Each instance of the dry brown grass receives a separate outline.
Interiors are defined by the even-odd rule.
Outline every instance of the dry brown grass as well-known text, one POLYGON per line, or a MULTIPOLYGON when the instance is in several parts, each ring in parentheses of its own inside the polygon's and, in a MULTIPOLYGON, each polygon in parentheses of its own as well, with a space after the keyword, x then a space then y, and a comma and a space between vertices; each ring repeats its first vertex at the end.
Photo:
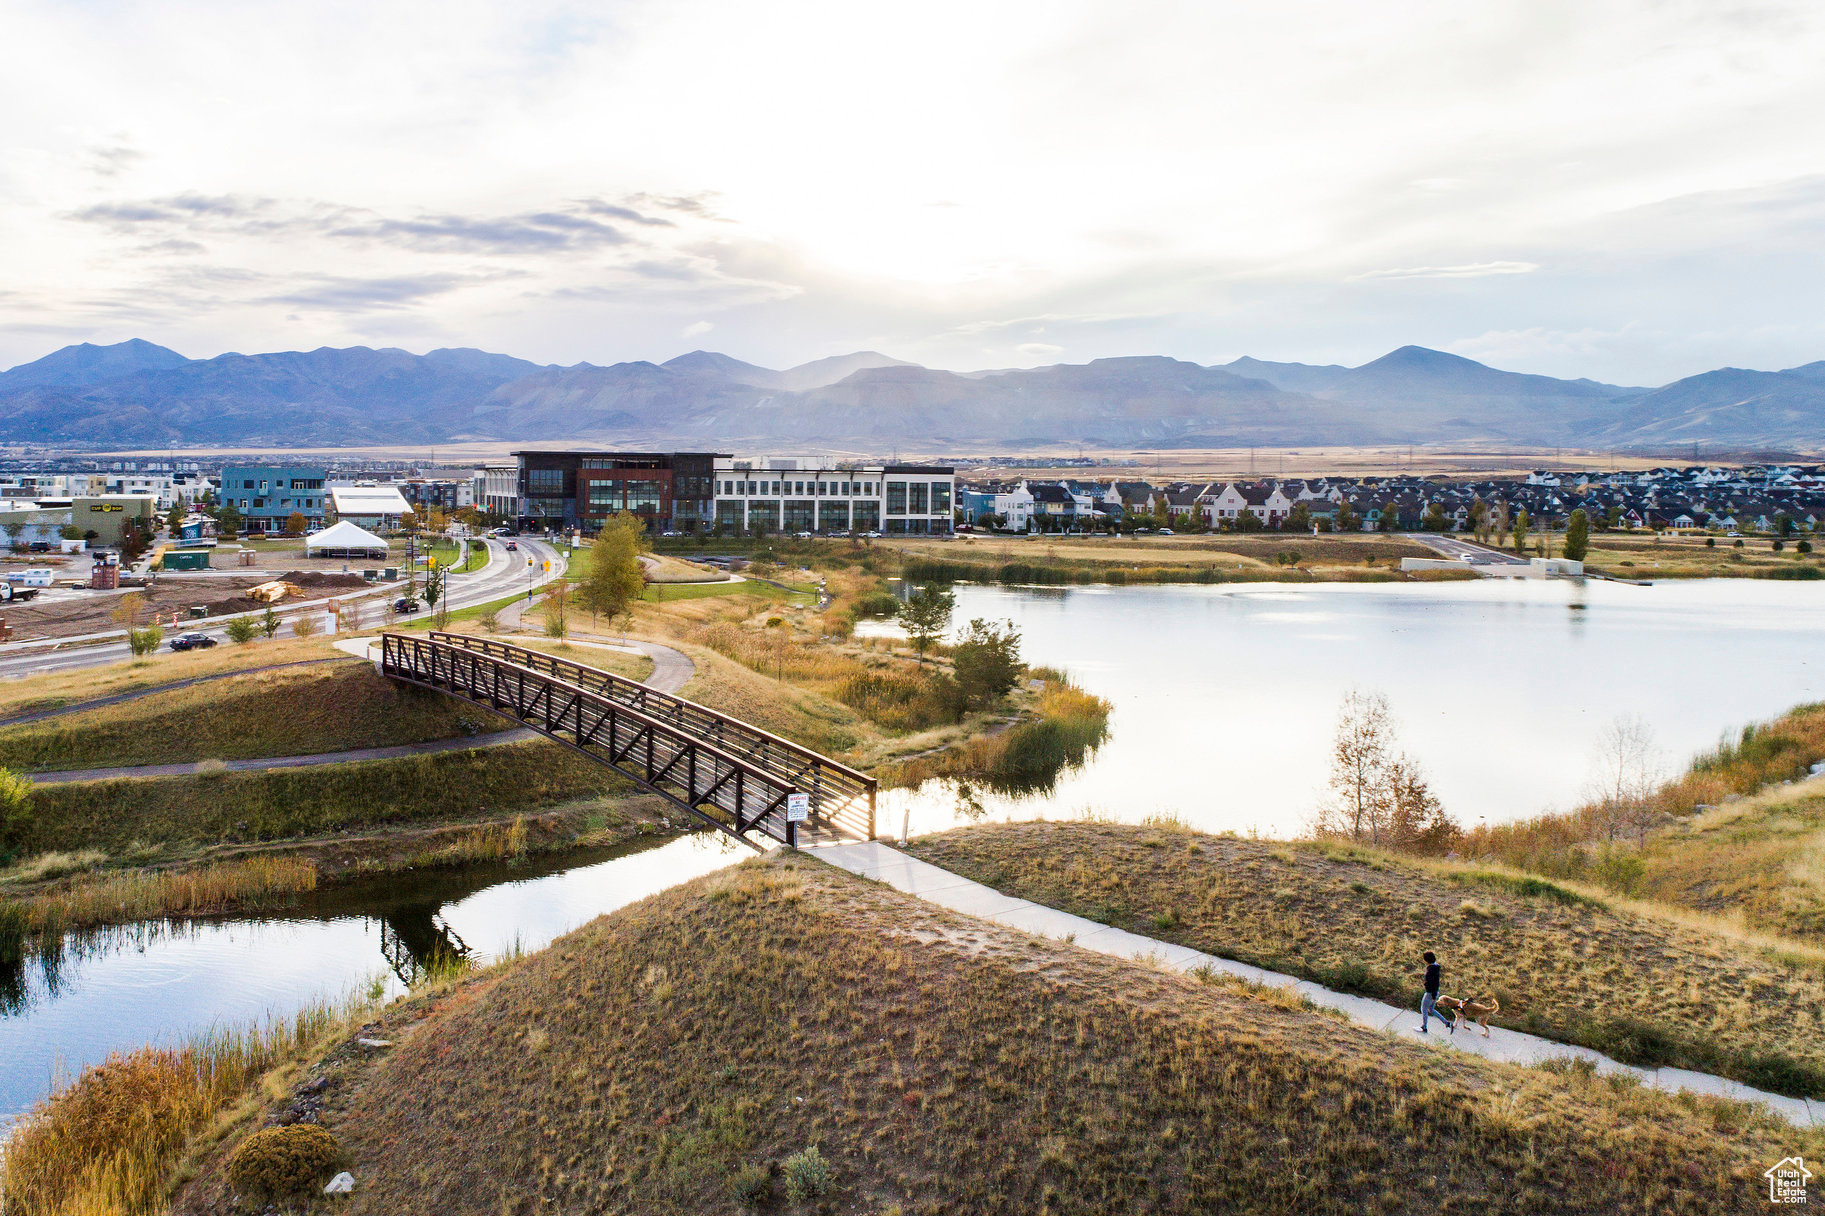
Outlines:
POLYGON ((212 649, 175 653, 163 650, 154 657, 130 660, 65 672, 38 674, 27 679, 0 683, 0 716, 79 703, 144 688, 251 667, 313 659, 344 657, 325 639, 275 639, 238 646, 225 643, 212 649))
POLYGON ((1660 823, 1634 832, 1597 806, 1469 831, 1460 847, 1466 854, 1492 857, 1519 869, 1597 883, 1619 893, 1739 918, 1745 926, 1825 943, 1825 780, 1803 780, 1812 764, 1825 758, 1825 706, 1802 706, 1771 722, 1752 726, 1695 760, 1688 771, 1655 790, 1647 809, 1660 823))
MULTIPOLYGON (((350 1214, 477 1216, 507 1211, 741 1213, 738 1183, 773 1211, 785 1186, 766 1169, 815 1144, 833 1172, 833 1192, 802 1210, 922 1213, 1036 1212, 1561 1213, 1709 1213, 1751 1209, 1766 1164, 1821 1142, 1738 1106, 1432 1052, 1240 990, 1092 955, 936 909, 800 856, 750 862, 603 917, 517 965, 389 1014, 381 1031, 399 1046, 373 1057, 331 1056, 322 1122, 344 1146, 357 1181, 350 1214)), ((225 1144, 175 1201, 177 1216, 221 1210, 225 1144)))
MULTIPOLYGON (((258 907, 270 900, 316 889, 317 869, 302 858, 256 857, 178 870, 82 875, 57 888, 9 902, 0 896, 0 919, 12 919, 31 935, 54 935, 71 926, 126 922, 157 917, 200 915, 258 907)), ((0 959, 6 955, 5 946, 0 944, 0 959)))
POLYGON ((1793 547, 1797 537, 1788 540, 1783 552, 1774 552, 1770 538, 1745 536, 1742 549, 1735 548, 1735 539, 1718 536, 1713 547, 1707 547, 1703 535, 1658 536, 1624 532, 1593 532, 1586 560, 1587 568, 1621 577, 1641 579, 1726 577, 1764 577, 1778 571, 1790 577, 1796 568, 1811 567, 1815 576, 1825 572, 1820 553, 1801 555, 1793 547))
POLYGON ((166 692, 157 692, 117 705, 0 729, 0 765, 28 771, 90 768, 299 755, 404 744, 482 734, 510 728, 507 720, 444 695, 384 679, 367 662, 349 661, 239 675, 166 692))
POLYGON ((1825 953, 1757 948, 1735 936, 1605 903, 1569 888, 1484 867, 1425 862, 1346 845, 1279 844, 1205 835, 1169 824, 1035 823, 967 828, 913 842, 910 852, 999 890, 1140 933, 1405 1005, 1417 1006, 1425 949, 1437 950, 1446 966, 1446 992, 1461 995, 1495 993, 1503 1005, 1495 1023, 1594 1048, 1634 1063, 1673 1064, 1723 1074, 1780 1092, 1825 1099, 1825 953))
POLYGON ((267 1072, 320 1046, 331 1036, 343 1033, 366 1009, 353 1001, 334 1006, 323 1004, 249 1030, 212 1033, 177 1049, 146 1048, 113 1056, 40 1105, 12 1131, 6 1143, 5 1172, 0 1177, 0 1207, 19 1216, 152 1216, 164 1210, 170 1173, 190 1143, 230 1110, 267 1072))

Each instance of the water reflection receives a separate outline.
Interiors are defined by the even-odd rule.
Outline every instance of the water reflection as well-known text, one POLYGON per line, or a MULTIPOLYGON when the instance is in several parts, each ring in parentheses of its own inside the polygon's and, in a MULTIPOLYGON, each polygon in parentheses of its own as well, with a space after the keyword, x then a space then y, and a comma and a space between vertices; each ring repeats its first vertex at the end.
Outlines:
POLYGON ((444 955, 485 959, 516 949, 534 950, 593 917, 754 854, 715 832, 598 852, 593 856, 537 859, 520 866, 496 865, 399 873, 296 897, 284 910, 250 918, 156 922, 75 933, 0 971, 0 1123, 24 1110, 61 1077, 104 1059, 111 1051, 173 1041, 216 1024, 239 1025, 372 984, 396 994, 444 955))

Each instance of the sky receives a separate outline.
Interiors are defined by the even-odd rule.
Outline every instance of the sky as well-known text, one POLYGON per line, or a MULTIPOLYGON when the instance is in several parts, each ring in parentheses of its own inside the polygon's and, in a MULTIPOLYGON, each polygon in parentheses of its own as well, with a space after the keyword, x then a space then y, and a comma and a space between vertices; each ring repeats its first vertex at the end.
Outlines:
POLYGON ((1393 0, 856 4, 785 0, 270 3, 252 0, 0 0, 0 367, 76 342, 148 338, 193 357, 329 345, 472 346, 560 364, 667 358, 702 347, 773 367, 865 348, 960 371, 1161 353, 1210 365, 1240 356, 1356 364, 1412 342, 1516 370, 1651 385, 1722 365, 1780 369, 1825 357, 1825 4, 1715 0, 1393 0))

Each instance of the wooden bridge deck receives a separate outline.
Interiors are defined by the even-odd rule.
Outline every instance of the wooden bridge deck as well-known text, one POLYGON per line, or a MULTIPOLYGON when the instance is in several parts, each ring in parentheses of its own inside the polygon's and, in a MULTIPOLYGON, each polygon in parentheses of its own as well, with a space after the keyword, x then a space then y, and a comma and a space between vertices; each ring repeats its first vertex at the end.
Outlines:
POLYGON ((434 688, 491 709, 578 750, 752 846, 753 831, 797 848, 802 830, 822 838, 871 839, 874 833, 876 779, 740 720, 599 669, 486 638, 435 632, 428 635, 382 634, 381 672, 391 678, 434 688), (801 795, 807 817, 801 823, 788 816, 794 795, 801 795))

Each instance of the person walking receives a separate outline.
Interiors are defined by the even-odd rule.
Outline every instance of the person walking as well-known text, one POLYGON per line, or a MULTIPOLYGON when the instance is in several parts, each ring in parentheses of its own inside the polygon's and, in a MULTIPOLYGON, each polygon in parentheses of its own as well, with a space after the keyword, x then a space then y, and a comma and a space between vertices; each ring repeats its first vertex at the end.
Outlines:
POLYGON ((1424 988, 1420 1004, 1422 1023, 1419 1029, 1420 1033, 1429 1033, 1429 1020, 1435 1016, 1448 1027, 1449 1031, 1455 1033, 1456 1023, 1435 1007, 1439 995, 1442 970, 1433 951, 1425 951, 1422 957, 1426 965, 1424 988))

